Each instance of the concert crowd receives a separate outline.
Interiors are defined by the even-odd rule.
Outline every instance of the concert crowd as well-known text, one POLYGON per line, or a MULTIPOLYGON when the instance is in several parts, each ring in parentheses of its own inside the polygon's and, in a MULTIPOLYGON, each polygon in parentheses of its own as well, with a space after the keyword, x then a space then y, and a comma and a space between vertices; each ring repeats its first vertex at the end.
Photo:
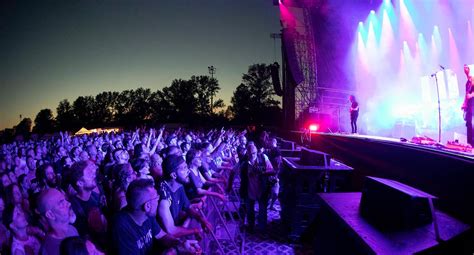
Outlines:
POLYGON ((200 243, 203 237, 214 231, 213 220, 206 217, 203 211, 211 199, 225 202, 232 193, 240 196, 239 211, 242 215, 241 226, 250 232, 265 232, 267 220, 267 207, 274 209, 279 187, 278 173, 281 165, 281 154, 277 147, 276 139, 266 132, 257 134, 239 130, 211 130, 167 129, 163 127, 97 134, 77 135, 61 132, 47 139, 21 141, 0 145, 0 253, 24 254, 199 254, 203 252, 200 243), (259 204, 257 218, 255 214, 255 203, 259 204))

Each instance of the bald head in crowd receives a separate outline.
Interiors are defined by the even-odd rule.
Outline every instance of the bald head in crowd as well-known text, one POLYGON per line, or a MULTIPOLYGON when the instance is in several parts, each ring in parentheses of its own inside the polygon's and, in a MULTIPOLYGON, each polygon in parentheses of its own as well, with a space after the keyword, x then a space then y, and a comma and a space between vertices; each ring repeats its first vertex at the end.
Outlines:
POLYGON ((70 224, 75 221, 76 217, 72 210, 70 202, 65 199, 65 195, 56 189, 50 188, 42 191, 38 197, 38 213, 40 213, 48 223, 49 227, 49 231, 46 235, 42 244, 40 254, 58 255, 60 254, 59 249, 61 241, 66 238, 72 236, 77 236, 78 233, 75 227, 70 224))
POLYGON ((56 189, 51 188, 43 190, 39 195, 37 200, 38 206, 38 212, 46 218, 49 223, 65 223, 67 224, 75 222, 75 216, 71 208, 70 202, 66 200, 65 195, 56 189))

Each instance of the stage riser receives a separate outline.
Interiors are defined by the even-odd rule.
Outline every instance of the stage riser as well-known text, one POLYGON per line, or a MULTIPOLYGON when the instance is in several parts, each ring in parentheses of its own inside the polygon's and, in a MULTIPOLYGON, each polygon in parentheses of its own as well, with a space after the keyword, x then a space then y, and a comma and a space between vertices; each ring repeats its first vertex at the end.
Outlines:
POLYGON ((307 206, 299 206, 301 205, 290 208, 282 207, 281 216, 283 225, 287 233, 288 238, 293 241, 296 241, 306 234, 312 235, 315 220, 319 213, 321 208, 317 205, 307 206))
POLYGON ((280 174, 280 193, 279 198, 281 206, 281 218, 289 239, 295 241, 304 237, 307 232, 309 237, 313 231, 311 227, 320 210, 321 202, 317 194, 321 192, 327 191, 331 192, 343 190, 353 169, 342 164, 336 166, 331 164, 329 155, 312 150, 306 150, 303 154, 305 158, 304 163, 316 163, 320 165, 302 165, 303 159, 292 157, 283 157, 283 168, 280 174))

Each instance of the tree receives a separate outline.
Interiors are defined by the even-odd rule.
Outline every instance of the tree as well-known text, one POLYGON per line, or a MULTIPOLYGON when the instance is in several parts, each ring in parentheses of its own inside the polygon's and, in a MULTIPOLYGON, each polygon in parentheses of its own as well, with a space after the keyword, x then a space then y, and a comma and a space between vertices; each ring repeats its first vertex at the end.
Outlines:
POLYGON ((166 101, 168 100, 175 111, 175 115, 171 117, 175 121, 179 121, 188 122, 195 117, 195 111, 197 104, 197 100, 194 96, 196 92, 196 85, 192 81, 188 81, 179 79, 174 79, 170 87, 163 88, 163 93, 166 101))
POLYGON ((150 100, 150 107, 153 121, 163 122, 167 122, 170 121, 173 116, 174 111, 173 107, 169 101, 168 102, 167 97, 163 91, 157 90, 156 92, 152 93, 150 100))
POLYGON ((116 117, 115 119, 122 125, 129 125, 128 120, 131 111, 133 106, 133 90, 125 90, 121 92, 120 92, 115 103, 116 117))
POLYGON ((67 99, 63 99, 65 100, 60 101, 56 109, 57 116, 56 117, 56 124, 58 129, 61 130, 72 130, 72 129, 77 127, 78 123, 73 111, 73 108, 70 103, 67 99))
POLYGON ((203 116, 211 116, 214 112, 213 110, 217 108, 222 108, 225 106, 222 99, 215 98, 217 94, 220 89, 217 79, 206 76, 192 76, 190 81, 195 84, 196 88, 196 99, 197 103, 196 108, 196 114, 203 116), (212 100, 212 106, 211 102, 212 100))
POLYGON ((145 89, 141 87, 134 91, 133 90, 131 95, 133 99, 132 101, 132 106, 129 113, 129 121, 137 124, 142 123, 147 120, 151 119, 152 112, 150 106, 151 98, 152 94, 150 89, 145 89))
POLYGON ((236 89, 234 92, 233 96, 231 99, 231 105, 232 103, 231 109, 233 113, 234 117, 234 119, 238 121, 239 122, 247 122, 252 120, 250 120, 251 112, 251 93, 248 87, 249 86, 243 85, 245 84, 240 84, 236 89))
POLYGON ((114 116, 116 113, 115 108, 115 104, 119 94, 118 92, 112 92, 104 92, 100 93, 95 96, 94 104, 93 109, 94 116, 95 124, 96 125, 100 126, 109 125, 114 122, 114 116))
POLYGON ((275 113, 275 110, 279 111, 279 102, 272 97, 276 95, 270 82, 271 74, 270 66, 263 64, 254 64, 249 67, 247 74, 243 74, 242 79, 242 83, 238 86, 231 99, 233 113, 236 121, 244 123, 245 122, 249 122, 259 124, 273 124, 277 121, 278 117, 273 114, 267 114, 270 112, 275 113))
POLYGON ((14 127, 15 131, 15 136, 21 135, 22 136, 25 138, 26 138, 30 135, 32 124, 32 120, 29 118, 24 118, 18 125, 14 127))
POLYGON ((95 101, 93 97, 91 96, 79 96, 73 103, 73 111, 80 125, 89 127, 95 124, 96 120, 93 118, 95 117, 94 110, 95 101))
POLYGON ((42 109, 36 116, 34 121, 35 125, 32 132, 40 134, 50 133, 54 132, 55 124, 55 120, 53 116, 52 111, 49 109, 42 109))

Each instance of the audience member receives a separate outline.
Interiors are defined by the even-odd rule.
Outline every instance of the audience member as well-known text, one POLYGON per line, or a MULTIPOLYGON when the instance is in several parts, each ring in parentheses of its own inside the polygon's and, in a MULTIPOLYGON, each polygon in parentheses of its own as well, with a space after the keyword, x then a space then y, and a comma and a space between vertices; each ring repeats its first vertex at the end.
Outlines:
POLYGON ((166 232, 178 237, 195 234, 200 235, 202 231, 198 228, 190 229, 186 227, 185 221, 190 216, 196 218, 201 224, 204 229, 210 229, 211 227, 208 221, 196 211, 197 208, 191 205, 186 195, 184 188, 182 184, 189 182, 189 171, 185 162, 181 156, 171 155, 164 159, 163 164, 163 179, 160 186, 161 198, 158 211, 159 217, 166 232))
POLYGON ((63 193, 53 188, 49 188, 44 190, 39 194, 37 203, 38 207, 38 212, 44 220, 48 223, 49 229, 43 242, 41 248, 41 254, 46 255, 59 255, 59 248, 61 241, 67 237, 79 235, 76 229, 72 224, 76 220, 76 216, 72 210, 71 205, 66 199, 63 193))
MULTIPOLYGON (((153 240, 158 240, 163 248, 161 249, 167 249, 177 247, 180 243, 180 241, 162 230, 156 220, 158 202, 160 197, 155 189, 151 180, 143 179, 139 179, 132 182, 128 188, 126 193, 127 207, 115 216, 112 227, 112 242, 115 254, 151 254, 153 251, 153 240)), ((190 247, 190 244, 197 244, 192 241, 186 241, 188 248, 200 249, 197 245, 190 247)))
POLYGON ((101 200, 97 188, 96 173, 97 167, 93 162, 86 160, 88 161, 80 161, 73 164, 71 168, 72 175, 71 178, 72 185, 77 192, 77 194, 70 199, 73 210, 77 217, 75 226, 81 235, 90 235, 91 238, 103 247, 105 244, 105 233, 107 229, 107 221, 104 214, 104 210, 106 210, 106 205, 101 200))

